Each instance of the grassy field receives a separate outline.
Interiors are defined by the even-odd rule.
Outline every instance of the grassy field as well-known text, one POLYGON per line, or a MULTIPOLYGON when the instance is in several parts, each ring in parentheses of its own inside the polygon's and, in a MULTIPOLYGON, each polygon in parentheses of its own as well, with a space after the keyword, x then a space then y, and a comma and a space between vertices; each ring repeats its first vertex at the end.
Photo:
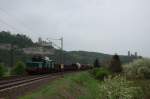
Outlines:
MULTIPOLYGON (((20 99, 101 99, 98 97, 100 97, 99 87, 102 84, 101 81, 99 81, 95 79, 87 72, 83 72, 79 73, 75 73, 63 76, 65 77, 63 78, 61 78, 52 82, 48 85, 33 93, 31 93, 23 97, 20 97, 20 99)), ((131 80, 134 82, 132 86, 137 86, 142 88, 144 92, 144 99, 149 99, 150 89, 150 85, 149 87, 150 80, 131 80)), ((125 99, 127 98, 122 98, 125 99)))
POLYGON ((65 77, 52 82, 47 86, 36 92, 20 98, 21 99, 95 99, 100 96, 97 95, 99 95, 97 91, 98 89, 99 81, 95 80, 89 73, 85 72, 83 72, 76 74, 78 73, 71 74, 64 76, 65 77))

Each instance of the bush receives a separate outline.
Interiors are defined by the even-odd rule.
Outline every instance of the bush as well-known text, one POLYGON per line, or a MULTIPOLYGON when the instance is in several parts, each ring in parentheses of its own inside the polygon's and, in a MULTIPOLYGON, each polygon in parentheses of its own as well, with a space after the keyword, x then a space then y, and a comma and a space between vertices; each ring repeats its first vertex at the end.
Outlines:
POLYGON ((103 68, 93 68, 95 69, 91 70, 91 74, 93 74, 96 79, 102 80, 110 74, 110 73, 107 69, 103 68))
POLYGON ((109 78, 104 80, 99 87, 100 91, 99 89, 100 93, 99 91, 100 97, 100 99, 143 99, 143 94, 144 96, 142 89, 139 87, 133 87, 131 86, 132 82, 131 81, 127 81, 126 78, 120 76, 116 76, 113 78, 109 77, 109 78))
POLYGON ((112 71, 114 73, 118 73, 122 72, 122 68, 120 59, 118 55, 114 55, 111 60, 109 67, 110 71, 112 71))
POLYGON ((3 64, 0 64, 0 77, 3 77, 5 74, 6 73, 6 69, 3 64))
POLYGON ((146 58, 144 59, 140 59, 136 60, 131 63, 127 64, 123 66, 124 70, 124 74, 125 73, 127 77, 138 78, 144 78, 149 79, 150 77, 150 59, 146 58))
POLYGON ((25 73, 25 64, 23 62, 19 61, 20 62, 17 62, 14 68, 12 68, 11 74, 16 75, 24 75, 25 73))

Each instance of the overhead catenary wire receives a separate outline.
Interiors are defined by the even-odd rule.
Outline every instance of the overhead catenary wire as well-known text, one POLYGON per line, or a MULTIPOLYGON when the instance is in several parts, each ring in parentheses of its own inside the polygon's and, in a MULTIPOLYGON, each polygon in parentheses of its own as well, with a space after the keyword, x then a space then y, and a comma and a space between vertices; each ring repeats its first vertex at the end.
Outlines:
MULTIPOLYGON (((18 19, 20 18, 16 17, 13 15, 9 13, 7 13, 9 12, 4 9, 0 7, 0 11, 4 13, 10 18, 16 22, 14 23, 18 23, 18 24, 22 26, 20 27, 23 27, 26 31, 30 33, 30 35, 34 33, 36 32, 34 31, 29 27, 28 27, 20 20, 18 19)), ((21 29, 20 30, 18 28, 15 27, 5 22, 1 22, 3 23, 15 30, 17 30, 18 33, 18 31, 21 33, 23 32, 20 31, 21 30, 23 29, 21 29)), ((48 39, 55 40, 61 40, 61 37, 60 39, 56 39, 50 38, 48 39)), ((56 45, 58 44, 53 44, 56 45)))
POLYGON ((14 30, 18 32, 22 32, 13 26, 0 19, 0 22, 3 24, 7 25, 9 27, 13 30, 14 30))
MULTIPOLYGON (((35 32, 33 30, 31 30, 31 28, 27 27, 21 20, 19 20, 20 19, 14 16, 15 16, 7 12, 6 10, 3 9, 3 8, 0 8, 0 11, 6 14, 5 15, 7 15, 11 20, 15 21, 15 23, 18 23, 21 27, 23 27, 27 32, 31 33, 31 34, 35 32)), ((8 24, 6 25, 12 28, 13 27, 13 29, 18 30, 19 30, 8 24)), ((18 31, 22 33, 21 31, 18 31)), ((6 22, 5 23, 6 24, 6 22)), ((3 23, 4 23, 4 22, 3 23)))
POLYGON ((60 56, 61 60, 60 58, 60 63, 63 64, 63 37, 59 38, 61 39, 57 39, 47 38, 47 40, 51 42, 60 49, 60 56), (60 42, 60 46, 59 46, 50 40, 59 40, 60 42))

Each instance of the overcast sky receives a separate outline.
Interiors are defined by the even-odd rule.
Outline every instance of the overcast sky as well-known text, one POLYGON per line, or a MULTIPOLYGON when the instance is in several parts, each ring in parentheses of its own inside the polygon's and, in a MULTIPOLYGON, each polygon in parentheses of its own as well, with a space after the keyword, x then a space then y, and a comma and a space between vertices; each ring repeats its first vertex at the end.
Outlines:
POLYGON ((0 30, 8 30, 14 33, 22 33, 26 34, 31 37, 35 41, 39 37, 46 39, 47 37, 54 38, 60 38, 62 35, 64 38, 64 50, 84 50, 88 51, 101 52, 111 54, 117 53, 120 54, 127 54, 128 49, 133 52, 137 51, 141 55, 150 57, 150 44, 149 46, 150 38, 150 0, 0 0, 0 30))

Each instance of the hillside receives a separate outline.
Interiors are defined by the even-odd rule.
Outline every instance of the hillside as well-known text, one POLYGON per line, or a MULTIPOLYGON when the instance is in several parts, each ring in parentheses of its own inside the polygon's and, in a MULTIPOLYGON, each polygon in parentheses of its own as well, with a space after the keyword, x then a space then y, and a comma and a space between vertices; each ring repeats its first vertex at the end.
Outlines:
MULTIPOLYGON (((68 51, 70 52, 65 52, 64 59, 65 57, 65 62, 68 63, 69 61, 72 62, 78 62, 86 64, 92 64, 96 58, 98 58, 100 62, 106 62, 111 59, 112 55, 106 54, 95 52, 80 51, 68 51)), ((131 62, 132 60, 136 58, 137 57, 132 56, 128 57, 130 56, 126 56, 120 55, 120 58, 123 63, 131 62)))
MULTIPOLYGON (((84 64, 93 64, 93 61, 97 58, 101 61, 105 62, 106 60, 106 63, 109 59, 110 61, 111 55, 95 52, 79 51, 64 51, 64 64, 69 64, 78 62, 84 64)), ((9 32, 2 31, 1 33, 0 31, 0 45, 1 43, 5 44, 9 44, 7 43, 11 44, 18 45, 16 46, 20 49, 21 48, 34 46, 36 43, 33 42, 30 38, 25 35, 19 34, 12 34, 9 32)), ((6 64, 6 65, 10 65, 11 55, 12 54, 10 50, 4 50, 0 49, 0 61, 6 64)), ((16 49, 13 54, 14 56, 14 63, 19 60, 24 61, 24 62, 30 59, 32 57, 30 56, 25 54, 20 50, 18 50, 16 49)), ((56 50, 54 55, 49 56, 51 59, 56 60, 57 63, 60 63, 60 51, 58 50, 56 50)), ((129 62, 136 58, 137 57, 119 56, 121 57, 121 61, 124 63, 129 62)))

